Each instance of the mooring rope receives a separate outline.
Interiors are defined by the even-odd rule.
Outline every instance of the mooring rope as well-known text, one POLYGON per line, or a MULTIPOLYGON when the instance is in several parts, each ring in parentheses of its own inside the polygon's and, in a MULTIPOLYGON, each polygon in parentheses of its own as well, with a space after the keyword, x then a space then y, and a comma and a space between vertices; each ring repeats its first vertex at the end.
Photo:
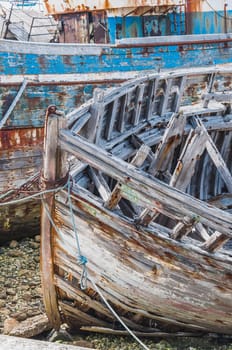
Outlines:
POLYGON ((82 290, 86 289, 87 285, 87 278, 91 282, 94 288, 97 292, 107 307, 111 312, 114 316, 121 324, 132 337, 141 345, 143 349, 148 350, 150 349, 133 333, 133 332, 124 322, 112 307, 104 296, 91 277, 87 272, 87 258, 81 254, 81 250, 80 245, 78 234, 75 222, 72 203, 71 196, 71 182, 69 178, 68 183, 68 196, 70 212, 72 223, 76 241, 76 243, 78 251, 78 261, 79 265, 83 265, 83 268, 80 280, 80 286, 82 290))
POLYGON ((74 217, 72 202, 71 197, 71 179, 69 176, 68 183, 68 197, 70 214, 72 222, 73 232, 74 230, 75 237, 78 253, 78 261, 79 265, 82 265, 82 272, 80 280, 80 287, 82 290, 86 289, 87 285, 87 270, 86 268, 87 258, 81 254, 81 251, 79 239, 77 230, 74 217))
POLYGON ((151 350, 134 334, 134 333, 124 322, 116 312, 111 306, 107 300, 101 292, 100 290, 90 276, 88 278, 92 284, 94 288, 100 296, 101 297, 103 301, 111 312, 115 317, 121 324, 132 337, 139 343, 142 347, 143 348, 147 350, 151 350))
POLYGON ((69 176, 67 183, 63 186, 58 187, 51 189, 44 190, 26 197, 9 201, 8 202, 0 203, 0 206, 3 206, 11 204, 16 204, 36 197, 40 197, 45 209, 46 214, 53 227, 57 233, 59 233, 59 229, 55 223, 43 198, 42 199, 42 195, 57 192, 67 188, 68 192, 68 197, 70 214, 77 247, 78 253, 77 260, 78 258, 78 264, 82 266, 82 272, 80 280, 80 287, 83 291, 87 286, 87 278, 91 282, 94 288, 110 311, 132 337, 141 345, 144 350, 150 350, 133 332, 123 321, 113 308, 111 306, 102 293, 93 280, 88 274, 86 265, 88 261, 86 257, 81 254, 81 249, 77 230, 73 211, 73 207, 71 197, 71 180, 69 176))

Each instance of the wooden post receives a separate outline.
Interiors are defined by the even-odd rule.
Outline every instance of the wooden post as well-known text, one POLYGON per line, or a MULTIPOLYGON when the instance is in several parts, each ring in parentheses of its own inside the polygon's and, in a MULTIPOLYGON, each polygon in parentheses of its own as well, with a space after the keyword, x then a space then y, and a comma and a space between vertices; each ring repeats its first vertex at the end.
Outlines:
MULTIPOLYGON (((58 330, 60 326, 61 322, 57 299, 56 290, 54 285, 53 248, 53 233, 55 229, 50 219, 52 216, 54 208, 54 192, 43 195, 41 214, 41 255, 44 259, 41 259, 41 274, 42 284, 44 303, 48 319, 54 328, 58 330)), ((50 106, 47 110, 45 125, 44 148, 43 173, 42 180, 43 190, 55 188, 58 180, 64 178, 68 170, 64 166, 60 165, 66 163, 61 161, 64 160, 65 153, 60 150, 58 141, 59 131, 65 124, 64 114, 61 112, 56 110, 56 106, 50 106)))

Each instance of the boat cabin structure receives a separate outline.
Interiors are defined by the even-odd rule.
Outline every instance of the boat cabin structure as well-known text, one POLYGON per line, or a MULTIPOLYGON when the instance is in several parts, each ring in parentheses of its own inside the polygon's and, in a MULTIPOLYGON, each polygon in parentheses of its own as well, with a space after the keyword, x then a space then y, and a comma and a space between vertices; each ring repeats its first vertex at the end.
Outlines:
POLYGON ((114 43, 123 38, 130 38, 156 36, 167 36, 193 34, 227 33, 232 31, 232 26, 230 18, 232 11, 232 6, 230 2, 211 0, 207 1, 201 0, 191 1, 193 0, 166 0, 158 1, 154 0, 120 1, 113 0, 109 1, 100 0, 96 3, 90 0, 81 1, 77 0, 71 1, 67 1, 45 0, 44 2, 48 13, 53 16, 58 20, 58 27, 59 33, 58 37, 60 42, 101 43, 114 43))

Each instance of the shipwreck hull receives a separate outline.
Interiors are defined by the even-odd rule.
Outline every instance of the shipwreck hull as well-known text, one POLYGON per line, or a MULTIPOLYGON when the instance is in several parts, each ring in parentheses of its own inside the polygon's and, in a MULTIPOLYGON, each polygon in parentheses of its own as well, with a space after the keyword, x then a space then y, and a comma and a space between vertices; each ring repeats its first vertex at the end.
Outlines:
POLYGON ((41 263, 45 307, 49 318, 55 328, 59 328, 62 322, 66 322, 72 327, 84 330, 97 330, 112 329, 116 332, 122 329, 120 319, 133 330, 149 334, 165 331, 185 330, 231 334, 232 317, 231 287, 231 274, 232 254, 230 248, 232 233, 231 223, 232 155, 231 76, 230 67, 213 68, 148 75, 123 84, 119 88, 95 92, 93 100, 67 115, 68 127, 64 127, 65 121, 53 110, 46 126, 44 169, 44 187, 52 189, 51 183, 62 180, 62 186, 54 196, 43 196, 41 227, 42 240, 41 263), (57 140, 53 131, 59 129, 57 140), (117 313, 119 319, 113 314, 110 306, 117 313))
POLYGON ((121 39, 117 44, 79 44, 73 43, 67 44, 20 42, 9 40, 0 40, 0 70, 2 74, 0 84, 1 99, 0 118, 3 119, 21 90, 21 94, 11 114, 4 125, 20 126, 22 122, 27 126, 44 126, 44 111, 49 105, 54 104, 66 112, 91 98, 95 87, 100 86, 111 86, 131 78, 136 74, 147 73, 153 70, 207 66, 214 64, 226 64, 231 62, 232 52, 232 35, 228 34, 206 34, 166 36, 157 37, 127 38, 121 39))
POLYGON ((38 234, 40 218, 40 201, 39 197, 32 199, 33 198, 24 199, 34 194, 39 191, 39 178, 41 166, 43 145, 44 132, 43 128, 28 128, 23 127, 15 129, 11 128, 0 130, 0 156, 1 160, 0 165, 0 203, 1 207, 0 214, 0 243, 15 239, 38 234))

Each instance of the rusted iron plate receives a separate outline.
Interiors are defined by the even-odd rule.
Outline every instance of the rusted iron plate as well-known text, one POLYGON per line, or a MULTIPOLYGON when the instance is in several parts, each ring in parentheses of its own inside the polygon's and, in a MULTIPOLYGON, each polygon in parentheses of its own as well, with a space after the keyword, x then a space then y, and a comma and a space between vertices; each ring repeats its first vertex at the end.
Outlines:
POLYGON ((53 14, 57 13, 61 13, 73 11, 84 11, 99 10, 106 9, 125 8, 145 6, 151 6, 149 7, 158 6, 177 6, 185 3, 185 1, 171 0, 136 0, 138 1, 130 0, 125 1, 123 0, 98 0, 96 3, 91 0, 83 0, 85 1, 76 0, 72 1, 68 0, 63 0, 58 2, 55 0, 44 0, 48 13, 53 14))

